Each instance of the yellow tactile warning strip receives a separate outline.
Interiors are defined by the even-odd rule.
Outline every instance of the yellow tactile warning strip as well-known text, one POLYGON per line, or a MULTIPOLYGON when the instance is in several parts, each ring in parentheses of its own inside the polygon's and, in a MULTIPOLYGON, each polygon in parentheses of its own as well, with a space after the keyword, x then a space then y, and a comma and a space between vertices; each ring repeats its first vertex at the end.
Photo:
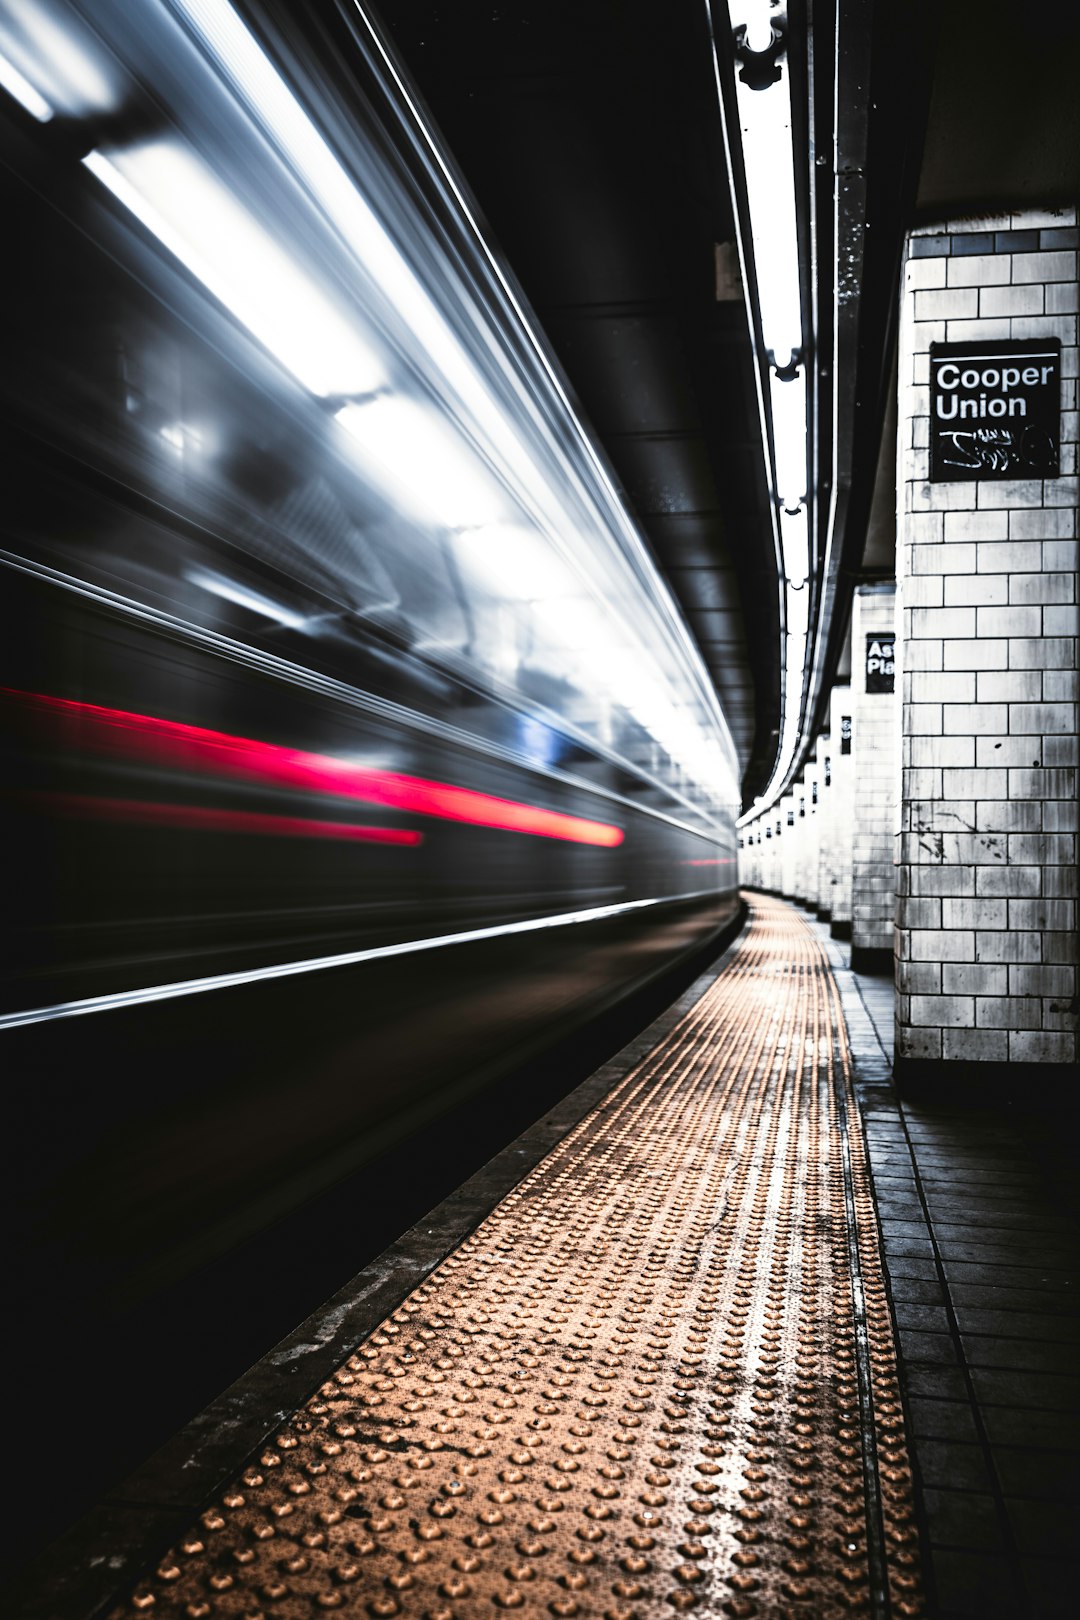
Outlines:
POLYGON ((669 1035, 488 1217, 316 1393, 118 1610, 117 1614, 304 1618, 321 1612, 459 1620, 499 1613, 632 1620, 689 1609, 733 1616, 919 1615, 922 1611, 911 1488, 892 1334, 837 990, 819 943, 789 906, 754 896, 748 928, 716 979, 669 1035))

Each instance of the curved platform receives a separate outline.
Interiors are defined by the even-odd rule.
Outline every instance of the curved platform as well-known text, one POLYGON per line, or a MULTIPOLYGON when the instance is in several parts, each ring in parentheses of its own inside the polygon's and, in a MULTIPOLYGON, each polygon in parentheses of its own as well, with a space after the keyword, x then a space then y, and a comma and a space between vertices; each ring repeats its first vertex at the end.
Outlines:
POLYGON ((296 1616, 328 1611, 447 1620, 494 1610, 618 1619, 697 1608, 734 1615, 920 1614, 918 1545, 891 1324, 839 996, 823 948, 790 906, 755 895, 747 930, 696 990, 667 1034, 279 1430, 113 1614, 296 1616))

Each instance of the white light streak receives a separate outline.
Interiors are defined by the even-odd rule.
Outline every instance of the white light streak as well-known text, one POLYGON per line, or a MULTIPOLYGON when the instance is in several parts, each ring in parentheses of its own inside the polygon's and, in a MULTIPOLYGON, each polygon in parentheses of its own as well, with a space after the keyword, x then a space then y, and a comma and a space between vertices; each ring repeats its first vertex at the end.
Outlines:
POLYGON ((369 392, 383 383, 382 366, 345 316, 195 154, 175 139, 153 141, 109 154, 94 150, 82 160, 90 171, 307 389, 320 396, 369 392))
POLYGON ((39 1023, 167 1001, 197 994, 292 977, 456 945, 559 927, 574 926, 678 900, 683 901, 716 894, 715 887, 686 894, 660 896, 455 933, 424 938, 334 955, 300 960, 250 970, 200 977, 88 998, 0 1015, 0 1032, 39 1023))
POLYGON ((291 629, 304 630, 308 627, 308 621, 305 617, 246 587, 212 571, 199 568, 186 570, 186 577, 190 583, 222 599, 247 609, 291 629))
POLYGON ((581 585, 549 541, 537 531, 510 524, 489 524, 481 527, 463 530, 455 538, 455 552, 465 569, 500 598, 515 601, 549 601, 566 597, 581 589, 581 585))
POLYGON ((402 502, 427 520, 446 528, 459 529, 496 523, 505 511, 505 499, 498 484, 483 464, 476 450, 446 421, 435 405, 386 393, 361 403, 349 403, 335 417, 358 447, 362 457, 384 486, 389 483, 402 502))
POLYGON ((5 0, 0 26, 4 55, 13 59, 10 65, 16 81, 0 80, 34 117, 45 123, 60 109, 73 118, 112 111, 119 105, 123 93, 117 68, 88 30, 83 38, 76 18, 41 0, 5 0), (32 92, 28 101, 14 85, 19 81, 32 92))
POLYGON ((44 124, 54 117, 54 109, 33 85, 8 58, 0 54, 0 85, 33 117, 44 124))

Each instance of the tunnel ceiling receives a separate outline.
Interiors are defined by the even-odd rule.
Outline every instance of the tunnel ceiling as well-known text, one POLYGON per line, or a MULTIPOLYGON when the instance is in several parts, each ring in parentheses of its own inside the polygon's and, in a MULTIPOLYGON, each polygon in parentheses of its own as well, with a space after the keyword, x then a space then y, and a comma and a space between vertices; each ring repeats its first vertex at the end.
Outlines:
MULTIPOLYGON (((476 201, 488 234, 517 277, 694 633, 728 717, 743 769, 744 803, 763 789, 774 761, 781 710, 777 590, 751 345, 734 244, 735 233, 704 0, 382 0, 378 13, 476 201)), ((892 451, 883 440, 894 383, 897 292, 904 233, 918 219, 1071 199, 1077 188, 1076 50, 1080 13, 1055 17, 1052 30, 1020 31, 1008 0, 988 0, 977 22, 959 0, 911 0, 901 7, 862 0, 788 0, 794 35, 810 41, 793 70, 811 120, 803 132, 804 206, 817 205, 807 254, 819 308, 814 333, 822 409, 816 450, 819 641, 806 691, 805 740, 826 724, 828 687, 842 657, 853 585, 892 568, 892 451), (852 287, 834 272, 844 263, 859 267, 852 287)))

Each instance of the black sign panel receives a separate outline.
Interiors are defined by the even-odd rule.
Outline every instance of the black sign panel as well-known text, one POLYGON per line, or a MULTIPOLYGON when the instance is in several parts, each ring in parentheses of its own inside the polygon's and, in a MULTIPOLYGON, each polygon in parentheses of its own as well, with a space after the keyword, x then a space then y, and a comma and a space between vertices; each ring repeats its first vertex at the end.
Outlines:
POLYGON ((850 716, 841 716, 841 728, 840 751, 842 756, 851 754, 852 742, 852 721, 850 716))
POLYGON ((1046 339, 930 344, 930 482, 982 479, 1056 478, 1059 474, 1060 416, 1060 340, 1046 339))
POLYGON ((868 694, 892 693, 894 689, 894 651, 895 639, 893 635, 876 635, 868 634, 866 638, 866 690, 868 694))

